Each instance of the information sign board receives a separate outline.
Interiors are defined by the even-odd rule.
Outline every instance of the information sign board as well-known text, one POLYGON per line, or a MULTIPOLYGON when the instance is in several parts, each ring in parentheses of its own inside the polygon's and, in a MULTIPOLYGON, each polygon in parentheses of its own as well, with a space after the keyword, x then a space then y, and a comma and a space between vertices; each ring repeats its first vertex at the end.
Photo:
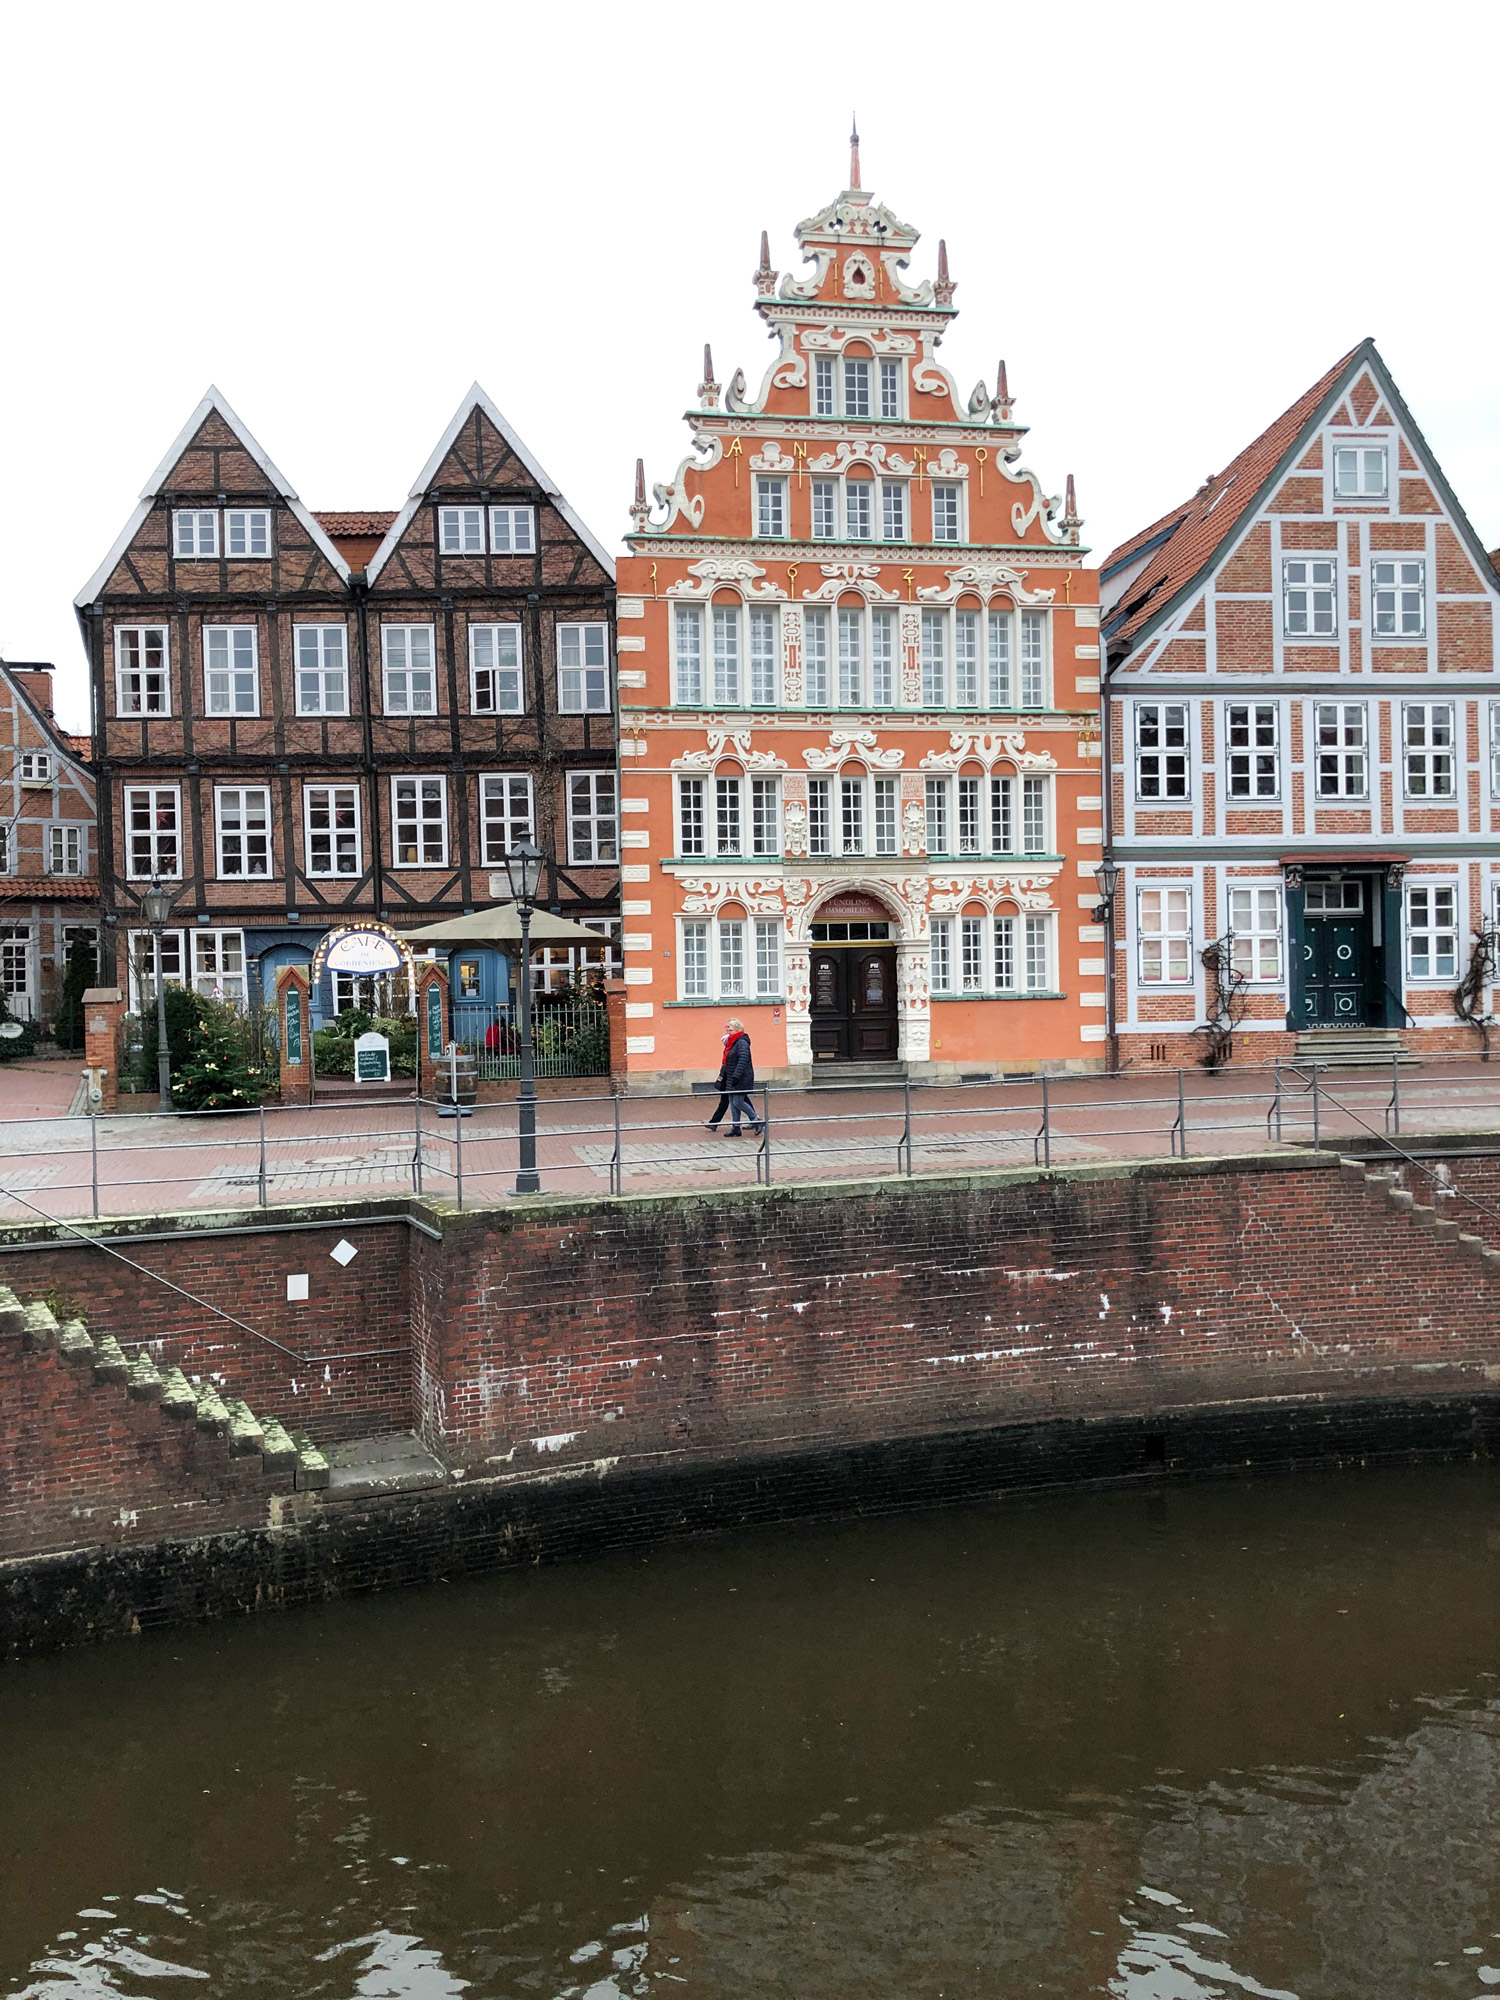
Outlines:
POLYGON ((374 1032, 369 1032, 356 1038, 354 1045, 355 1081, 360 1082, 370 1081, 389 1082, 391 1075, 388 1037, 374 1032))

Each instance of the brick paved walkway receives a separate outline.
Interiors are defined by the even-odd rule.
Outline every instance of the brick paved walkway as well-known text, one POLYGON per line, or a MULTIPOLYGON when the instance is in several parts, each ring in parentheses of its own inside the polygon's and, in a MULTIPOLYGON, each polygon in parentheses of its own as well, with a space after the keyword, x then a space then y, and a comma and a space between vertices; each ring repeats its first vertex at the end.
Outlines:
MULTIPOLYGON (((1048 1080, 1044 1139, 1042 1085, 912 1087, 908 1097, 900 1090, 861 1088, 772 1093, 769 1142, 705 1131, 713 1097, 543 1099, 538 1112, 538 1160, 546 1194, 605 1193, 615 1178, 626 1194, 899 1173, 1164 1156, 1180 1150, 1178 1077, 1158 1074, 1048 1080)), ((516 1110, 512 1104, 481 1107, 459 1132, 432 1107, 394 1102, 269 1111, 259 1116, 82 1119, 57 1116, 63 1088, 76 1082, 64 1064, 0 1070, 0 1214, 16 1220, 43 1215, 78 1218, 102 1216, 253 1208, 264 1194, 270 1204, 352 1194, 420 1191, 440 1202, 455 1200, 461 1170, 465 1206, 503 1200, 517 1171, 516 1110)), ((1275 1080, 1270 1072, 1193 1073, 1181 1079, 1187 1153, 1221 1153, 1312 1141, 1314 1104, 1305 1080, 1283 1074, 1278 1132, 1275 1080)), ((1500 1066, 1461 1060, 1426 1065, 1401 1077, 1401 1133, 1500 1128, 1500 1066)), ((1324 1144, 1385 1130, 1392 1085, 1388 1072, 1331 1074, 1320 1085, 1317 1124, 1324 1144)))

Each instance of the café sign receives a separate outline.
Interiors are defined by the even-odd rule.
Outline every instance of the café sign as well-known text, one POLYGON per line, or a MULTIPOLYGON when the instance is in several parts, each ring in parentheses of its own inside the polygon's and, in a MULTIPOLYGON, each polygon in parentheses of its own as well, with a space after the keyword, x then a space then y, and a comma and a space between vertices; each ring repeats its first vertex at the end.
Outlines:
POLYGON ((405 942, 385 925, 372 923, 340 928, 329 932, 320 943, 313 962, 313 977, 315 981, 326 971, 361 976, 371 976, 395 972, 410 964, 410 954, 405 942))

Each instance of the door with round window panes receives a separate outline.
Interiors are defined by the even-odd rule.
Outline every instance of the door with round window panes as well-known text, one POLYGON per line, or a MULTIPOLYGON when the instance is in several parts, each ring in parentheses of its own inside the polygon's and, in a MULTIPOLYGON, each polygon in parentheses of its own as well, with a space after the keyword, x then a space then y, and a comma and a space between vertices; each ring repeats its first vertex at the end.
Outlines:
POLYGON ((1373 924, 1378 884, 1364 876, 1307 877, 1304 892, 1304 931, 1302 981, 1302 1017, 1305 1027, 1360 1028, 1378 1024, 1383 1018, 1373 924))

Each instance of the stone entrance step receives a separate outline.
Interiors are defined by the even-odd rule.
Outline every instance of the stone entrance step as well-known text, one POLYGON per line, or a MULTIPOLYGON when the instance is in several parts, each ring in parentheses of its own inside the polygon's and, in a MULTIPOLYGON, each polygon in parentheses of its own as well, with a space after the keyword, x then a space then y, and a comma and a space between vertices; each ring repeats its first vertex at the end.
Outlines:
POLYGON ((907 1078, 907 1067, 902 1061, 829 1061, 813 1065, 810 1078, 810 1087, 847 1086, 864 1083, 899 1083, 907 1078))
POLYGON ((1343 1067, 1379 1065, 1389 1067, 1394 1057, 1402 1067, 1420 1067, 1420 1059, 1403 1045, 1399 1030, 1347 1029, 1331 1028, 1299 1032, 1296 1043, 1297 1062, 1343 1067))
POLYGON ((325 1496, 329 1501, 425 1490, 445 1484, 448 1476, 444 1465, 411 1432, 351 1441, 325 1449, 330 1473, 325 1496))

